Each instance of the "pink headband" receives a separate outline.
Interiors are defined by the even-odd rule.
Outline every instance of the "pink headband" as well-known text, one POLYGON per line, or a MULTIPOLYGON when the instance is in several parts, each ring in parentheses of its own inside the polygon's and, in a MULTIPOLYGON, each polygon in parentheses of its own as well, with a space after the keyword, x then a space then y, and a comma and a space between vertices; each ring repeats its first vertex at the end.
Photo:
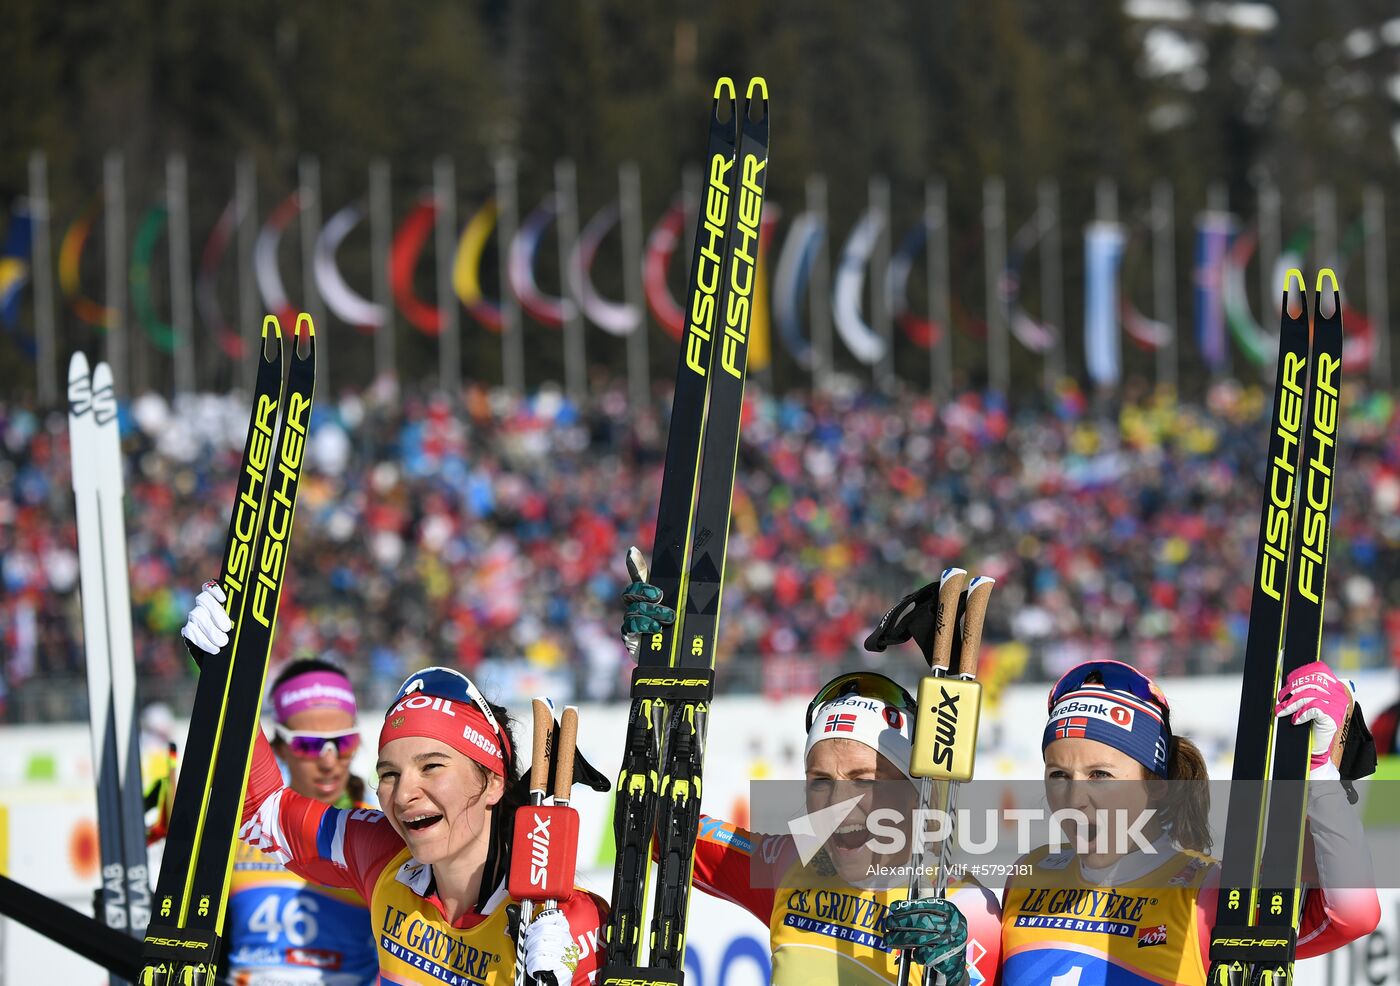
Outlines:
POLYGON ((275 687, 271 696, 277 721, 284 724, 291 715, 308 709, 325 707, 341 709, 354 717, 357 711, 351 683, 346 676, 338 672, 325 670, 315 670, 296 675, 275 687))

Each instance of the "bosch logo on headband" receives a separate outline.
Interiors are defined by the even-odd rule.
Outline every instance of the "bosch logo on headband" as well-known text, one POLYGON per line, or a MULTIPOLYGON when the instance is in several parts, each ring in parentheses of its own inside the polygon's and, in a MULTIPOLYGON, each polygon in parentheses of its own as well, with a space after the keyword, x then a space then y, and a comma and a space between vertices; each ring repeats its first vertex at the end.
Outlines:
POLYGON ((476 730, 468 723, 464 728, 462 736, 466 740, 492 757, 501 757, 500 747, 488 737, 476 730))

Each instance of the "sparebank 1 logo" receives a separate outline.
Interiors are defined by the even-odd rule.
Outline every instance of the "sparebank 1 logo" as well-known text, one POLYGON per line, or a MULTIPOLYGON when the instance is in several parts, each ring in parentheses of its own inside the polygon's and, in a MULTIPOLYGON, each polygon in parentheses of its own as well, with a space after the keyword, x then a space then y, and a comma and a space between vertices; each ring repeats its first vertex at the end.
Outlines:
POLYGON ((861 801, 860 795, 847 800, 807 813, 789 821, 788 826, 803 866, 808 865, 815 856, 861 801))

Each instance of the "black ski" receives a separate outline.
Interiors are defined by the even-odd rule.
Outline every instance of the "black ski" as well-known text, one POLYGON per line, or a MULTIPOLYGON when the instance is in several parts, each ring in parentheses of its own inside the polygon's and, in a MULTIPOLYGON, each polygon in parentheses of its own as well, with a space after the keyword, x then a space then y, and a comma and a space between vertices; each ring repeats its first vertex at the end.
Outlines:
POLYGON ((1296 945, 1309 752, 1309 728, 1274 720, 1274 699, 1286 674, 1319 658, 1340 394, 1343 337, 1339 294, 1331 270, 1319 273, 1310 344, 1308 298, 1301 271, 1289 270, 1288 283, 1298 278, 1300 314, 1289 314, 1287 286, 1283 297, 1278 378, 1246 657, 1231 798, 1228 806, 1219 903, 1211 947, 1211 982, 1221 986, 1290 982, 1296 945), (1322 316, 1322 279, 1333 281, 1332 312, 1322 316))
POLYGON ((628 917, 611 919, 605 933, 606 961, 599 983, 682 982, 686 924, 700 803, 706 724, 712 694, 716 643, 739 438, 760 225, 766 187, 769 129, 767 85, 762 78, 752 78, 738 116, 732 110, 735 91, 731 80, 719 80, 711 121, 710 181, 697 235, 688 308, 690 321, 678 368, 676 407, 680 408, 683 383, 688 394, 698 392, 700 366, 707 379, 703 428, 692 452, 690 431, 672 459, 677 430, 695 417, 692 411, 672 422, 654 558, 663 559, 663 577, 674 578, 669 568, 679 558, 678 589, 662 598, 679 612, 676 627, 653 638, 633 676, 633 708, 615 819, 618 859, 612 900, 626 903, 628 917), (638 916, 645 897, 646 854, 650 844, 654 816, 658 850, 657 887, 646 966, 638 967, 638 916), (694 496, 667 498, 667 485, 675 481, 694 490, 694 496), (720 120, 719 98, 727 89, 731 105, 730 120, 720 120), (739 147, 728 170, 723 166, 737 130, 739 147), (714 251, 716 226, 724 228, 723 251, 714 251), (685 531, 684 551, 677 557, 675 532, 685 531), (714 254, 721 258, 715 283, 714 254))
MULTIPOLYGON (((736 93, 732 79, 720 78, 713 96, 706 161, 707 183, 696 231, 686 302, 687 329, 679 356, 650 571, 636 573, 661 589, 664 603, 680 612, 691 544, 695 487, 698 479, 714 335, 722 292, 722 273, 730 222, 737 135, 736 93)), ((607 965, 634 967, 639 957, 642 920, 650 871, 650 844, 655 825, 663 733, 667 722, 667 701, 652 688, 638 689, 637 675, 665 679, 657 670, 670 668, 678 627, 673 625, 643 641, 639 654, 614 810, 615 865, 611 912, 603 934, 607 965)))
POLYGON ((310 317, 298 316, 286 386, 279 401, 282 350, 280 326, 272 316, 264 320, 262 359, 221 580, 234 629, 228 646, 204 662, 191 722, 204 727, 190 732, 186 776, 182 779, 171 822, 171 838, 180 840, 168 845, 157 894, 157 912, 145 941, 143 986, 159 986, 176 978, 182 986, 200 986, 214 981, 219 938, 223 931, 233 853, 285 568, 315 383, 315 336, 310 317))

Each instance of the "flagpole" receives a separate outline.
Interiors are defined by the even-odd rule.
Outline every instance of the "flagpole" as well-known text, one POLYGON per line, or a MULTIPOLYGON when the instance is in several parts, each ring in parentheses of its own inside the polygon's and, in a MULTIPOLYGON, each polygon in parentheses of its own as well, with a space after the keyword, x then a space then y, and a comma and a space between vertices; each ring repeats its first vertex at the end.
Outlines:
POLYGON ((825 391, 830 387, 833 365, 830 278, 828 247, 829 237, 827 207, 827 189, 825 177, 813 174, 808 177, 805 190, 807 210, 817 217, 822 233, 813 261, 809 281, 809 322, 813 355, 812 368, 812 385, 814 391, 825 391))
POLYGON ((35 322, 37 391, 40 407, 54 407, 58 399, 57 353, 53 296, 53 279, 50 234, 50 208, 47 185, 47 163, 44 151, 33 151, 28 159, 32 225, 31 271, 34 290, 33 299, 35 322))
MULTIPOLYGON (((1223 182, 1217 180, 1210 183, 1207 190, 1207 211, 1221 217, 1221 221, 1229 225, 1229 208, 1228 189, 1223 182)), ((1223 358, 1220 369, 1212 375, 1212 380, 1217 379, 1221 373, 1227 376, 1232 375, 1233 367, 1232 351, 1229 341, 1227 332, 1223 345, 1223 358)), ((1218 269, 1215 275, 1218 279, 1224 273, 1218 269)), ((1227 234, 1226 249, 1228 251, 1228 231, 1227 234)))
POLYGON ((188 205, 187 172, 185 159, 182 154, 172 153, 167 158, 166 175, 170 273, 170 291, 175 350, 173 354, 175 395, 195 393, 197 386, 193 330, 188 205))
POLYGON ((870 302, 870 323, 874 332, 883 342, 884 352, 875 369, 876 386, 885 394, 893 391, 895 380, 893 326, 885 291, 885 280, 890 254, 890 193, 888 180, 883 176, 872 176, 868 183, 869 206, 879 225, 879 231, 872 249, 867 280, 870 302))
POLYGON ((987 378, 989 389, 1004 398, 1009 397, 1009 356, 1006 324, 998 282, 1005 267, 1005 211, 1004 184, 1000 177, 993 176, 985 179, 983 187, 983 205, 985 284, 988 347, 987 356, 987 378))
POLYGON ((558 207, 557 222, 557 241, 564 322, 563 327, 565 383, 566 393, 574 403, 579 404, 585 399, 587 388, 585 328, 579 299, 573 296, 572 280, 568 275, 568 265, 575 249, 578 237, 577 193, 575 164, 571 159, 561 159, 555 164, 555 190, 558 207))
POLYGON ((436 291, 440 323, 439 342, 439 386, 450 398, 459 392, 462 385, 459 313, 457 299, 452 286, 452 263, 457 232, 455 167, 448 156, 439 156, 434 163, 434 197, 436 209, 435 238, 436 270, 436 291))
POLYGON ((930 382, 935 400, 950 400, 953 392, 953 348, 950 288, 948 218, 946 203, 946 182, 941 178, 927 180, 925 187, 926 222, 928 226, 928 241, 925 253, 928 302, 931 314, 939 328, 938 338, 930 345, 930 382))
POLYGON ((1384 198, 1382 188, 1369 183, 1363 190, 1365 242, 1367 312, 1371 319, 1375 342, 1372 364, 1372 384, 1378 388, 1389 390, 1392 378, 1391 365, 1391 351, 1388 320, 1388 290, 1385 243, 1384 198))
POLYGON ((634 407, 640 408, 646 405, 649 395, 649 355, 647 335, 649 324, 641 280, 643 239, 641 215, 641 196, 639 172, 635 162, 626 162, 619 167, 619 199, 623 269, 623 285, 625 301, 638 312, 639 321, 627 340, 627 357, 630 394, 634 407))
POLYGON ((394 306, 389 283, 389 251, 392 234, 391 183, 390 164, 382 158, 375 158, 369 166, 369 194, 372 282, 373 298, 385 315, 375 334, 375 347, 376 377, 382 375, 397 384, 394 315, 394 306))
MULTIPOLYGON (((1111 178, 1101 178, 1096 181, 1095 192, 1095 206, 1096 220, 1101 223, 1114 224, 1118 223, 1118 207, 1116 183, 1111 178)), ((1116 290, 1113 294, 1115 302, 1115 309, 1108 313, 1113 329, 1110 337, 1113 363, 1118 367, 1118 375, 1114 382, 1116 386, 1120 386, 1123 374, 1121 346, 1121 325, 1120 314, 1116 307, 1119 295, 1116 290)), ((1116 282, 1121 273, 1115 264, 1111 279, 1116 282)))
POLYGON ((251 396, 255 389, 258 359, 255 355, 260 348, 262 319, 252 264, 258 225, 257 180, 255 160, 248 154, 242 154, 237 161, 235 171, 235 189, 237 228, 237 243, 238 333, 244 344, 245 351, 240 374, 243 391, 251 396))
POLYGON ((328 397, 334 393, 330 385, 329 354, 334 345, 325 345, 330 328, 315 280, 314 271, 315 245, 322 226, 321 215, 321 190, 319 162, 313 155, 302 155, 299 162, 299 202, 301 210, 298 218, 302 253, 302 283, 303 311, 309 314, 318 330, 322 344, 317 351, 317 366, 318 384, 328 397))
POLYGON ((1052 179, 1043 179, 1038 185, 1038 208, 1042 216, 1040 243, 1040 263, 1042 319, 1055 331, 1044 361, 1044 387, 1047 393, 1053 393, 1064 373, 1064 351, 1067 334, 1063 316, 1061 239, 1059 215, 1059 191, 1057 183, 1052 179))
POLYGON ((106 357, 113 375, 114 389, 119 397, 130 397, 144 389, 144 372, 137 374, 132 371, 140 369, 140 360, 134 360, 134 341, 128 336, 125 206, 123 163, 121 152, 109 151, 104 160, 104 165, 105 305, 112 314, 112 323, 107 327, 106 357), (129 365, 128 359, 133 359, 136 366, 129 365))
POLYGON ((1276 320, 1281 297, 1282 285, 1274 283, 1274 270, 1280 250, 1281 231, 1280 226, 1280 200, 1278 190, 1266 175, 1260 179, 1257 190, 1258 208, 1258 251, 1261 305, 1260 310, 1260 323, 1267 328, 1276 320))
POLYGON ((1316 246, 1315 258, 1317 267, 1335 267, 1337 263, 1336 208, 1334 189, 1327 185, 1319 185, 1314 188, 1314 221, 1316 232, 1315 242, 1316 246))
POLYGON ((1154 184, 1152 192, 1152 218, 1154 289, 1154 314, 1157 320, 1170 328, 1169 338, 1157 350, 1156 357, 1158 385, 1175 390, 1178 384, 1177 312, 1176 307, 1173 205, 1173 190, 1169 182, 1162 180, 1154 184))
POLYGON ((495 163, 497 218, 497 238, 499 258, 500 305, 502 325, 502 363, 504 384, 507 390, 517 395, 523 395, 525 386, 525 365, 522 325, 519 306, 510 286, 507 256, 509 246, 517 233, 517 180, 515 159, 507 153, 500 153, 495 163))

